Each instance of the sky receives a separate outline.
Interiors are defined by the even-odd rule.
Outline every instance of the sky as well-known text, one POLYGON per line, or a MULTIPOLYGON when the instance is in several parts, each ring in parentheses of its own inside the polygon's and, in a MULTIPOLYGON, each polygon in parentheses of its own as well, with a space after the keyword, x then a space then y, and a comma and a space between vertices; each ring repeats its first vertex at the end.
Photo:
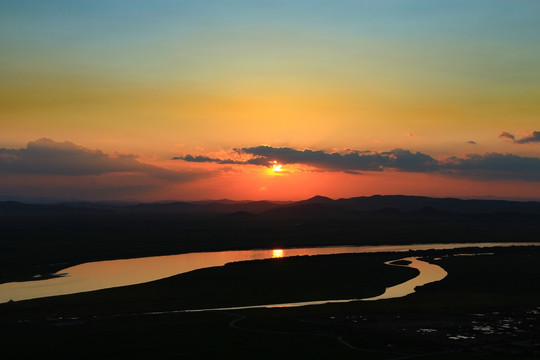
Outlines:
POLYGON ((437 0, 323 1, 306 0, 272 1, 58 0, 42 1, 0 0, 0 199, 111 200, 157 201, 162 200, 242 199, 299 200, 319 194, 334 198, 386 194, 426 195, 435 197, 540 199, 540 1, 437 0))

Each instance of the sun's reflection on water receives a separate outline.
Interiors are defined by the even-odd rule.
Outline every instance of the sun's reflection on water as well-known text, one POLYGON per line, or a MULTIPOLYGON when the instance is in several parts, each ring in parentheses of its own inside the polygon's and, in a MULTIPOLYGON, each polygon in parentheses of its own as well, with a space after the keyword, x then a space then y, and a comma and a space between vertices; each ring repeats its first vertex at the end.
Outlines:
POLYGON ((283 256, 283 250, 281 249, 274 249, 272 252, 272 258, 282 258, 283 256))

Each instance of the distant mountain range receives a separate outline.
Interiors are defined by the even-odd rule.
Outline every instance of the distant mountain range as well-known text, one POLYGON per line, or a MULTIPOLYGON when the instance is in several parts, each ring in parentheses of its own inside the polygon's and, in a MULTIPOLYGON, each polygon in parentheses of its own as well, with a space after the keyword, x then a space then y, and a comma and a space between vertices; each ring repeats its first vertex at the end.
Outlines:
POLYGON ((295 202, 249 201, 218 200, 212 201, 140 203, 141 204, 95 202, 73 202, 50 204, 30 204, 14 201, 0 201, 0 213, 30 213, 49 212, 72 213, 115 212, 141 214, 150 213, 154 214, 163 213, 172 214, 176 213, 193 214, 227 214, 240 213, 237 215, 257 214, 265 216, 342 216, 368 212, 375 212, 423 214, 448 213, 467 214, 491 214, 498 213, 531 214, 540 215, 540 202, 530 201, 526 202, 499 200, 467 200, 452 198, 435 198, 416 196, 388 195, 375 195, 377 196, 346 198, 334 200, 323 196, 315 196, 309 199, 295 202))

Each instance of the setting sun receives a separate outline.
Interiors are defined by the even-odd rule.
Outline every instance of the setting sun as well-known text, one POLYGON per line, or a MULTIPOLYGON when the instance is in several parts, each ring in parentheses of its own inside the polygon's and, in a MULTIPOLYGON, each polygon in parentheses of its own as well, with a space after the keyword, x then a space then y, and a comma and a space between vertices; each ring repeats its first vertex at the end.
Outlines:
POLYGON ((322 0, 136 0, 132 1, 0 0, 0 333, 2 358, 37 359, 45 348, 51 359, 70 357, 75 350, 87 357, 162 358, 174 357, 280 359, 325 358, 540 359, 540 323, 540 56, 540 0, 380 1, 322 0))
POLYGON ((274 172, 281 172, 282 170, 282 164, 278 164, 277 161, 274 161, 272 167, 274 172))

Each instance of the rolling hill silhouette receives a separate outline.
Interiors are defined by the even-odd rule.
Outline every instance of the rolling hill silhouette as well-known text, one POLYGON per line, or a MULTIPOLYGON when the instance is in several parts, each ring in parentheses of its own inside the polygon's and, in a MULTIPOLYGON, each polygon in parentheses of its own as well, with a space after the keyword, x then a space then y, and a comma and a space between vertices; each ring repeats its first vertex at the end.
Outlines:
POLYGON ((0 202, 0 212, 5 213, 16 212, 20 213, 29 212, 57 212, 89 210, 106 210, 118 212, 135 213, 209 213, 222 214, 240 212, 271 215, 283 214, 307 216, 311 214, 342 215, 350 215, 356 212, 363 212, 380 211, 386 209, 394 209, 402 212, 429 213, 444 212, 470 214, 514 213, 519 214, 535 214, 540 215, 540 202, 531 201, 525 202, 498 200, 466 200, 454 198, 434 198, 418 196, 390 195, 378 195, 366 197, 343 198, 334 200, 323 196, 318 195, 309 199, 293 202, 251 201, 239 201, 227 200, 184 202, 177 201, 152 203, 126 204, 78 202, 51 204, 29 204, 13 201, 6 201, 0 202))

